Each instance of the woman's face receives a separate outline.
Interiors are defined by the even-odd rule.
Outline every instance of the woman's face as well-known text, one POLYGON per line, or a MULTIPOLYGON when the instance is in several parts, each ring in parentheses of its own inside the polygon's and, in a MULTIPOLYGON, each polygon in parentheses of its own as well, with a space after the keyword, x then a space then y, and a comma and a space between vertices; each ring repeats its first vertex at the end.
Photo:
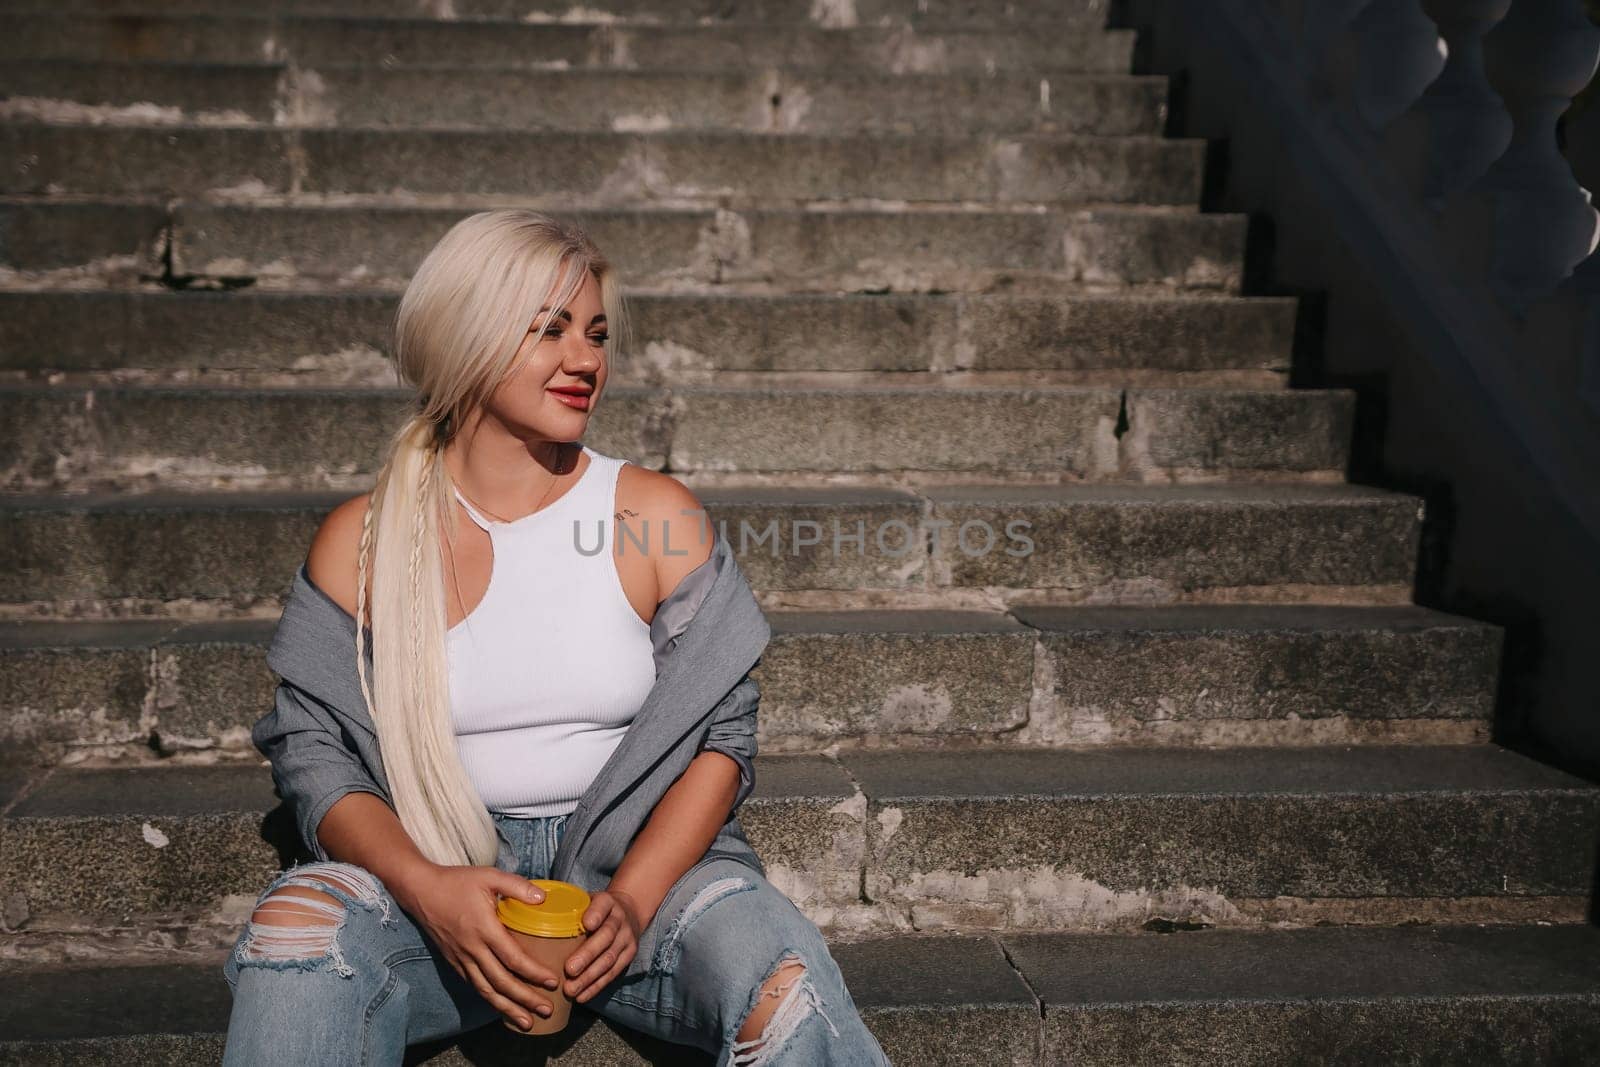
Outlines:
POLYGON ((519 347, 513 369, 485 404, 485 415, 498 421, 517 437, 567 441, 581 439, 606 380, 609 366, 603 344, 609 332, 598 282, 593 273, 585 272, 583 284, 561 314, 550 317, 542 334, 535 333, 548 308, 542 306, 519 347))

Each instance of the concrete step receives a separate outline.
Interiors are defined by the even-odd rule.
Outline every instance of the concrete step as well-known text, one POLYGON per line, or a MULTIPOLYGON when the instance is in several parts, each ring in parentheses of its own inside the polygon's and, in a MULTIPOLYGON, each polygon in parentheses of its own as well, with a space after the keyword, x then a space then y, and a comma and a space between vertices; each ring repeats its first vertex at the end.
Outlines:
MULTIPOLYGON (((724 480, 756 474, 850 474, 891 476, 910 471, 959 473, 996 478, 1015 473, 1066 481, 1148 482, 1259 479, 1338 481, 1345 471, 1355 396, 1350 390, 1258 390, 1055 387, 914 386, 880 382, 843 387, 607 386, 596 405, 585 441, 602 452, 686 476, 715 473, 724 480)), ((0 386, 0 486, 9 489, 156 488, 302 488, 351 485, 376 472, 387 440, 415 407, 412 390, 272 388, 0 386)))
MULTIPOLYGON (((781 286, 788 292, 1010 291, 1042 277, 1054 292, 1067 285, 1162 285, 1236 292, 1241 284, 1247 219, 1239 214, 1200 214, 1191 210, 1120 206, 1062 211, 935 209, 904 210, 614 209, 565 212, 605 248, 630 286, 643 287, 781 286)), ((191 285, 212 281, 331 282, 402 288, 424 256, 468 210, 395 206, 303 205, 245 206, 181 202, 162 208, 147 201, 57 201, 14 197, 0 204, 0 226, 17 238, 0 250, 0 265, 28 275, 70 266, 117 277, 161 277, 168 269, 191 285)))
MULTIPOLYGON (((1415 606, 1224 605, 1022 607, 1001 611, 769 611, 774 636, 755 672, 762 691, 759 743, 766 752, 818 751, 828 747, 1117 744, 1200 745, 1459 743, 1488 740, 1503 637, 1500 627, 1415 606)), ((264 664, 275 619, 224 621, 11 621, 0 623, 0 747, 10 761, 201 759, 249 751, 248 728, 271 703, 277 681, 264 664)))
MULTIPOLYGON (((761 756, 756 793, 740 816, 771 877, 813 920, 833 931, 983 928, 1130 930, 1166 922, 1238 927, 1329 922, 1581 921, 1585 911, 1600 839, 1600 787, 1498 745, 1169 748, 1119 746, 1055 751, 845 752, 835 756, 761 756)), ((108 923, 218 922, 252 901, 280 866, 299 854, 292 814, 276 800, 265 763, 97 769, 57 768, 25 781, 1 820, 0 892, 15 928, 38 922, 60 932, 108 923)))
MULTIPOLYGON (((697 494, 767 607, 838 608, 872 606, 966 607, 1033 602, 1265 602, 1410 603, 1423 503, 1413 495, 1358 485, 984 485, 921 488, 706 489, 697 494)), ((323 516, 347 493, 0 495, 0 555, 12 562, 0 577, 0 602, 14 614, 129 615, 270 611, 288 587, 323 516)))
MULTIPOLYGON (((1600 1054, 1600 931, 1589 925, 1556 926, 1328 927, 1284 930, 1109 934, 904 935, 830 946, 863 1018, 893 1062, 920 1065, 994 1064, 1129 1067, 1183 1055, 1186 1063, 1310 1063, 1338 1047, 1344 1062, 1496 1063, 1514 1067, 1594 1061, 1600 1054)), ((120 966, 99 963, 19 969, 0 976, 0 1064, 187 1065, 220 1060, 232 1002, 217 959, 191 963, 120 966)), ((581 1010, 564 1036, 539 1049, 552 1065, 710 1064, 711 1058, 620 1033, 581 1010)), ((527 1042, 493 1023, 456 1038, 412 1046, 407 1063, 505 1065, 527 1063, 527 1042)))
POLYGON ((1125 73, 1131 69, 1136 31, 1044 23, 1033 25, 1005 22, 946 24, 921 20, 914 25, 867 25, 839 28, 789 23, 776 33, 770 26, 751 22, 701 22, 688 25, 640 21, 524 22, 517 18, 450 20, 409 17, 386 10, 379 16, 174 13, 147 9, 134 21, 112 14, 55 11, 8 15, 0 58, 239 63, 292 60, 302 67, 355 62, 381 66, 477 65, 503 67, 651 69, 711 72, 776 67, 839 71, 871 69, 894 73, 991 72, 1048 69, 1094 73, 1125 73))
POLYGON ((1165 122, 1167 91, 1165 77, 1077 73, 1053 69, 1025 72, 892 73, 874 70, 819 72, 789 68, 708 72, 598 69, 540 70, 473 65, 396 68, 353 64, 348 58, 336 63, 181 63, 39 60, 10 61, 0 68, 0 115, 12 118, 113 118, 121 114, 164 121, 346 126, 588 130, 723 129, 774 132, 942 134, 1051 132, 1108 136, 1159 135, 1165 122))
MULTIPOLYGON (((722 371, 924 372, 960 369, 1073 372, 1113 381, 1138 381, 1144 373, 1176 376, 1288 368, 1297 301, 1288 297, 1195 298, 1183 293, 1070 292, 1049 296, 897 294, 863 295, 632 292, 628 294, 634 345, 617 360, 617 370, 640 378, 722 371)), ((378 354, 388 351, 398 294, 392 290, 198 291, 93 289, 0 289, 0 371, 129 369, 183 377, 208 372, 288 372, 298 367, 336 380, 352 374, 370 381, 393 383, 392 366, 378 354)), ((34 240, 43 245, 49 231, 36 231, 34 240)))
MULTIPOLYGON (((0 993, 10 1002, 0 1010, 0 1064, 82 1063, 154 1065, 221 1061, 231 1002, 219 955, 202 962, 31 968, 0 975, 0 993), (72 1021, 77 1010, 93 1016, 72 1021)), ((1022 977, 1007 963, 1001 944, 993 937, 890 938, 831 946, 859 1011, 895 1063, 935 1065, 977 1062, 1036 1064, 1041 1008, 1022 977)), ((539 1063, 614 1067, 639 1064, 710 1066, 713 1059, 691 1048, 621 1033, 580 1008, 562 1036, 537 1042, 539 1063)), ((413 1044, 406 1057, 407 1064, 528 1064, 529 1042, 492 1023, 456 1038, 413 1044)))
MULTIPOLYGON (((1056 283, 1153 284, 1237 291, 1242 281, 1246 217, 1167 209, 1111 207, 1050 213, 962 210, 871 211, 717 210, 625 210, 569 212, 615 260, 624 277, 636 286, 748 284, 777 285, 789 290, 856 291, 996 290, 1031 272, 1048 273, 1056 283)), ((384 278, 401 287, 431 248, 466 212, 450 209, 315 207, 240 207, 183 203, 172 213, 171 268, 175 274, 211 277, 359 278, 370 284, 384 278)), ((63 225, 36 224, 55 233, 81 231, 72 218, 70 212, 50 211, 63 225)))
MULTIPOLYGON (((1046 22, 1061 27, 1099 28, 1108 16, 1106 0, 1009 0, 1001 6, 986 0, 840 0, 820 5, 810 0, 743 0, 735 5, 723 0, 602 0, 591 5, 573 6, 566 0, 453 0, 446 15, 435 5, 411 2, 397 13, 396 5, 378 0, 274 0, 266 11, 285 14, 333 14, 349 16, 426 15, 441 19, 520 19, 530 22, 604 23, 619 19, 682 24, 729 22, 835 27, 952 22, 977 24, 1046 22)), ((264 5, 243 0, 171 0, 159 9, 164 13, 227 14, 262 13, 264 5)), ((93 13, 142 13, 150 8, 149 0, 55 0, 50 10, 93 13)), ((43 7, 39 0, 2 0, 0 11, 37 12, 43 7)))
POLYGON ((647 133, 588 131, 569 139, 568 150, 551 153, 548 131, 276 128, 257 126, 52 124, 31 122, 0 124, 0 155, 30 163, 0 172, 0 194, 72 193, 130 195, 317 193, 445 195, 514 194, 566 197, 569 209, 597 203, 738 195, 782 200, 853 199, 1001 202, 1195 204, 1199 196, 1205 142, 1148 137, 1091 137, 1043 134, 967 136, 670 131, 647 133))

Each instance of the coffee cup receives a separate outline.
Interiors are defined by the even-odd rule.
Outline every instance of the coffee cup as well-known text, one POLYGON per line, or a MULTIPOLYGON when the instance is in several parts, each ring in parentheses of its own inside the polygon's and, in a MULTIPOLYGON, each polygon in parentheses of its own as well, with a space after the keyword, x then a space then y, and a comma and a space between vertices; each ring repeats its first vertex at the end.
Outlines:
POLYGON ((588 893, 580 887, 560 881, 533 879, 531 883, 544 891, 545 898, 539 905, 503 896, 496 907, 500 920, 531 956, 556 973, 562 984, 555 990, 539 989, 552 1003, 552 1013, 546 1019, 533 1012, 534 1021, 530 1029, 522 1029, 503 1016, 502 1024, 518 1034, 543 1035, 556 1033, 567 1027, 572 1004, 565 992, 565 963, 587 936, 581 918, 591 902, 588 893))

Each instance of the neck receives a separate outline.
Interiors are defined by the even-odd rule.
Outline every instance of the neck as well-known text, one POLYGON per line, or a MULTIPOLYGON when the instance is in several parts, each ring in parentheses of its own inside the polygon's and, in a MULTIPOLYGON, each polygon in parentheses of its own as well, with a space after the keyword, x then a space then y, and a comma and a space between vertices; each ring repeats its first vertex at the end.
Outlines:
POLYGON ((517 516, 534 509, 559 478, 575 468, 579 445, 544 439, 521 439, 502 427, 479 420, 459 433, 445 446, 442 458, 452 479, 462 493, 480 507, 505 515, 517 516))

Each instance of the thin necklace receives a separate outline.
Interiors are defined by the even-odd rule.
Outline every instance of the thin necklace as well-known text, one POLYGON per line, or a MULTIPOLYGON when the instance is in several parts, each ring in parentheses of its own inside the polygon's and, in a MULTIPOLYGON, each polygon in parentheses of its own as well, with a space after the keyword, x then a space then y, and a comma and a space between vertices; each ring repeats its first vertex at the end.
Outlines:
MULTIPOLYGON (((556 472, 543 495, 532 510, 521 518, 525 518, 540 511, 549 495, 562 474, 569 473, 564 467, 562 460, 566 442, 557 442, 558 455, 556 472)), ((469 496, 457 485, 457 490, 470 503, 480 511, 503 523, 518 521, 505 518, 479 504, 469 496)), ((576 456, 573 457, 575 466, 576 456)))

